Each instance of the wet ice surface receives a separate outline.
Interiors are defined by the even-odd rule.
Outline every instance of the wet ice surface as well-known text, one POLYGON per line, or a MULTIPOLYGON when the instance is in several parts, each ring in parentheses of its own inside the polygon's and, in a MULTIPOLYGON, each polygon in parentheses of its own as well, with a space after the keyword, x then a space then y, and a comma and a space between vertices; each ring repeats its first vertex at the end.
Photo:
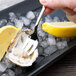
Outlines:
POLYGON ((30 11, 28 12, 27 12, 26 16, 27 18, 32 20, 33 19, 35 18, 35 14, 31 11, 30 11))
MULTIPOLYGON (((71 38, 58 38, 54 36, 43 31, 42 30, 41 26, 43 22, 59 22, 60 21, 59 17, 56 16, 52 18, 50 15, 48 15, 44 17, 40 22, 40 24, 38 30, 39 45, 38 47, 39 53, 39 54, 44 56, 48 56, 55 52, 55 51, 64 49, 68 46, 68 42, 73 38, 69 39, 71 38)), ((34 27, 36 20, 37 16, 38 18, 39 11, 35 12, 29 11, 28 13, 23 16, 21 16, 23 15, 19 16, 13 12, 11 12, 8 14, 9 16, 8 20, 4 19, 0 20, 0 27, 6 25, 13 25, 17 27, 23 26, 23 29, 27 29, 28 28, 33 30, 34 28, 34 27)), ((6 60, 6 59, 5 57, 2 61, 1 63, 0 61, 0 76, 19 76, 19 74, 21 74, 23 70, 21 70, 23 69, 19 67, 15 65, 14 65, 6 60)), ((65 18, 64 21, 66 21, 65 18)))

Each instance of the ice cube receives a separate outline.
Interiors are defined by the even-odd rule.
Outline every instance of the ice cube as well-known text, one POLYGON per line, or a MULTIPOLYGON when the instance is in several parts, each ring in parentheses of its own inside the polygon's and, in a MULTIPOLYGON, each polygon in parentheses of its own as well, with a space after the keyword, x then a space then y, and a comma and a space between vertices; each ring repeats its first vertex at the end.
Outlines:
POLYGON ((25 17, 20 17, 20 18, 23 22, 25 26, 26 26, 30 25, 31 21, 31 20, 25 17))
POLYGON ((5 26, 7 24, 7 20, 6 19, 2 19, 0 22, 0 26, 5 26))
POLYGON ((30 29, 33 30, 35 26, 35 24, 33 22, 30 26, 30 29))
POLYGON ((38 36, 39 36, 43 39, 41 40, 46 40, 48 34, 45 32, 41 30, 38 30, 38 36))
POLYGON ((4 72, 7 68, 10 68, 14 65, 12 63, 8 62, 8 60, 4 57, 1 63, 0 64, 0 72, 4 72))
POLYGON ((53 20, 53 22, 60 22, 59 17, 55 16, 53 20))
POLYGON ((7 67, 8 68, 10 68, 15 65, 10 62, 5 58, 5 60, 4 60, 7 67))
POLYGON ((26 17, 30 19, 34 19, 35 18, 35 14, 31 11, 29 11, 28 13, 27 11, 26 17))
POLYGON ((57 45, 58 49, 63 49, 68 46, 67 43, 67 41, 63 41, 61 42, 57 42, 57 45))
POLYGON ((16 27, 20 27, 23 26, 23 21, 21 20, 16 19, 14 20, 15 24, 16 27))
POLYGON ((50 15, 47 15, 45 18, 45 22, 52 22, 52 17, 51 19, 50 15))
POLYGON ((5 73, 0 76, 10 76, 6 73, 5 73))
POLYGON ((5 64, 1 63, 0 64, 0 72, 4 72, 7 68, 7 66, 5 64))
POLYGON ((12 21, 10 22, 15 22, 13 21, 17 18, 14 12, 10 12, 9 15, 9 19, 12 21))
POLYGON ((9 15, 10 17, 14 17, 12 16, 16 17, 16 16, 14 12, 10 12, 9 15))
POLYGON ((48 42, 46 41, 42 41, 40 45, 44 48, 46 48, 48 46, 48 42))
POLYGON ((52 45, 50 46, 48 46, 48 47, 44 49, 44 55, 46 56, 50 55, 56 51, 57 49, 57 47, 52 45))
POLYGON ((49 45, 56 45, 56 41, 55 38, 48 38, 47 41, 49 45))
POLYGON ((63 46, 66 47, 68 46, 67 41, 61 41, 63 42, 63 46))
POLYGON ((39 42, 43 42, 41 41, 43 40, 41 36, 38 36, 39 42))
POLYGON ((38 31, 39 36, 44 37, 45 36, 45 32, 44 32, 41 30, 38 31))
POLYGON ((15 72, 11 71, 13 70, 7 69, 7 71, 6 71, 9 76, 15 76, 15 72))

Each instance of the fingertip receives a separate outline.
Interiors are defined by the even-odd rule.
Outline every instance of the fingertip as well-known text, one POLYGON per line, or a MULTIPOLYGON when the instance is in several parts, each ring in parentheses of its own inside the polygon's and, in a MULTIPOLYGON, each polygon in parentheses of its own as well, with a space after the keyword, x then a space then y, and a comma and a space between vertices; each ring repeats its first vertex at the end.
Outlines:
POLYGON ((39 0, 42 5, 46 6, 47 5, 47 1, 45 0, 39 0))
POLYGON ((48 8, 46 8, 44 12, 44 13, 48 15, 49 14, 55 10, 48 8))

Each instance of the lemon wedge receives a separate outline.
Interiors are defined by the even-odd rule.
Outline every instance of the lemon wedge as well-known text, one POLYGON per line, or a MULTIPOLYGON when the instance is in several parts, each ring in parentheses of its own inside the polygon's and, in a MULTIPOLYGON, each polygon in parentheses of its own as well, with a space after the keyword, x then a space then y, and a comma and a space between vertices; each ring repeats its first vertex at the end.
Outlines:
POLYGON ((1 28, 0 29, 0 62, 3 57, 11 41, 19 31, 22 27, 17 28, 11 25, 6 25, 8 26, 5 26, 1 28))
POLYGON ((45 32, 49 32, 48 33, 53 35, 57 37, 76 37, 76 24, 72 22, 54 22, 50 23, 44 23, 42 24, 42 28, 45 32))

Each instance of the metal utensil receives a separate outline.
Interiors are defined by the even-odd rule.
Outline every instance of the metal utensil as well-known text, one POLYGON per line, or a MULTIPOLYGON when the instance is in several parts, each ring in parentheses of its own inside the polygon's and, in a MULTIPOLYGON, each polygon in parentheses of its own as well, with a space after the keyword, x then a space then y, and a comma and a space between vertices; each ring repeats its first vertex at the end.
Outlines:
POLYGON ((39 24, 42 16, 44 12, 45 8, 44 6, 43 6, 38 18, 36 22, 35 27, 31 35, 30 34, 31 38, 28 38, 23 47, 24 48, 26 46, 25 50, 28 52, 28 56, 30 56, 36 49, 38 45, 38 41, 37 30, 39 24))
POLYGON ((33 32, 31 35, 31 39, 37 40, 38 38, 37 33, 37 29, 41 19, 43 14, 45 10, 45 7, 43 6, 41 11, 37 19, 33 32))
POLYGON ((38 45, 38 40, 37 42, 38 38, 37 33, 37 29, 41 19, 45 9, 45 7, 43 6, 38 18, 37 19, 35 26, 35 27, 32 34, 31 33, 31 38, 28 44, 28 46, 31 46, 29 47, 33 46, 32 47, 31 49, 29 48, 26 49, 30 49, 29 53, 27 54, 30 55, 34 52, 38 45), (30 41, 34 40, 33 41, 33 42, 30 41), (31 42, 31 45, 30 44, 31 42))

